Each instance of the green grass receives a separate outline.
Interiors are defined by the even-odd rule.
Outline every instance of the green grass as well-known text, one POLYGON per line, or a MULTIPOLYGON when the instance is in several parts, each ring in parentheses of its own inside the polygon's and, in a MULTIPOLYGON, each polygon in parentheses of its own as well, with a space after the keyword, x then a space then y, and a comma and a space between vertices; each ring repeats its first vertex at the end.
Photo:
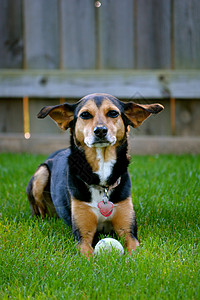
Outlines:
POLYGON ((131 257, 127 255, 119 256, 109 254, 105 257, 93 258, 88 261, 81 256, 71 233, 60 220, 48 219, 44 221, 30 217, 30 211, 24 188, 38 164, 43 161, 44 157, 25 154, 0 154, 0 294, 0 299, 159 299, 200 299, 200 249, 199 245, 200 235, 200 156, 137 156, 132 158, 130 169, 132 184, 132 191, 138 224, 138 236, 142 246, 131 257))

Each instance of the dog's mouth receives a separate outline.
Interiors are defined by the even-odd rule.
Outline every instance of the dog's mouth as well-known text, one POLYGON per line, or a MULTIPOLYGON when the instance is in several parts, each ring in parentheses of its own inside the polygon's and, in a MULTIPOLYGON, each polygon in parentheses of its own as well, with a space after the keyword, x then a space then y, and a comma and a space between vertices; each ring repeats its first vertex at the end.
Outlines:
POLYGON ((91 143, 91 147, 101 147, 99 148, 108 147, 110 144, 111 146, 111 143, 107 141, 100 141, 96 142, 95 141, 92 145, 91 143))
POLYGON ((109 139, 102 139, 96 138, 91 140, 86 138, 84 142, 85 142, 86 145, 90 148, 94 147, 98 148, 109 147, 107 146, 112 146, 116 143, 116 139, 117 138, 113 137, 109 139))

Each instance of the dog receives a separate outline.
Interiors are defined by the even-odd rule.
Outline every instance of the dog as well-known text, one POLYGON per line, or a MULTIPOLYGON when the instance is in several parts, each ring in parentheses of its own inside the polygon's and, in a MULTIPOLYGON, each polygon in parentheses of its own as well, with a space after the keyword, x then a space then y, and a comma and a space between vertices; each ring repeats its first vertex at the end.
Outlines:
POLYGON ((147 118, 152 114, 157 114, 163 110, 163 106, 159 104, 142 105, 131 102, 124 103, 111 95, 99 93, 85 96, 78 102, 74 104, 65 103, 60 105, 43 107, 38 114, 38 118, 45 118, 48 114, 62 130, 70 129, 70 147, 53 153, 45 162, 40 165, 29 182, 26 190, 32 214, 44 218, 48 216, 58 216, 69 226, 71 226, 74 237, 80 242, 80 252, 87 257, 93 254, 94 247, 100 233, 106 234, 112 232, 124 239, 125 249, 131 254, 139 244, 137 237, 137 224, 131 196, 131 183, 128 171, 129 160, 128 151, 128 138, 129 126, 136 128, 147 118))

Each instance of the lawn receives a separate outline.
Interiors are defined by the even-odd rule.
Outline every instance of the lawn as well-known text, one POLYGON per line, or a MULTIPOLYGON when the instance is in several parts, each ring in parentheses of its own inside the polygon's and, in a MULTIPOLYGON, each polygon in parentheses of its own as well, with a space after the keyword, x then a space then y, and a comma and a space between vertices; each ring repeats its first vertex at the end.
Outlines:
POLYGON ((124 255, 120 256, 109 254, 104 257, 93 258, 88 261, 81 256, 70 230, 58 219, 47 219, 43 221, 31 217, 28 203, 25 192, 26 185, 38 164, 43 161, 44 156, 24 154, 0 154, 0 295, 0 299, 142 299, 200 299, 200 248, 199 244, 200 236, 200 156, 185 155, 181 156, 168 155, 164 156, 134 156, 130 168, 132 184, 132 192, 138 224, 138 235, 141 246, 132 256, 124 255))

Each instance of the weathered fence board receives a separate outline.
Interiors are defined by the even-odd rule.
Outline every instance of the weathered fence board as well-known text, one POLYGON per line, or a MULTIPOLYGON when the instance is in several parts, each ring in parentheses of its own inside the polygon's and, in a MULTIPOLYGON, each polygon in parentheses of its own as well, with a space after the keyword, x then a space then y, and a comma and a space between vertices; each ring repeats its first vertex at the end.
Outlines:
POLYGON ((169 71, 165 70, 153 71, 107 71, 76 71, 42 70, 44 71, 32 70, 21 71, 19 70, 0 70, 0 97, 21 97, 25 96, 32 97, 48 97, 53 98, 57 97, 78 98, 90 93, 99 92, 109 93, 121 98, 168 98, 172 97, 177 98, 200 98, 200 71, 195 70, 187 71, 169 71))
POLYGON ((141 102, 148 103, 156 100, 163 103, 165 107, 165 112, 146 122, 135 133, 140 135, 147 134, 168 134, 176 132, 181 135, 199 135, 199 127, 200 70, 200 0, 101 0, 101 7, 95 7, 96 0, 0 0, 0 132, 29 132, 29 124, 31 134, 40 133, 59 133, 58 129, 48 117, 42 122, 36 119, 36 114, 43 105, 54 104, 67 100, 75 101, 85 95, 90 93, 99 92, 110 93, 121 99, 130 99, 141 102), (170 115, 173 121, 170 124, 170 115), (170 126, 174 128, 172 132, 170 126))
POLYGON ((22 25, 22 0, 1 0, 0 3, 0 68, 22 68, 23 52, 23 48, 22 25))
POLYGON ((174 3, 174 67, 177 69, 200 69, 200 0, 175 0, 174 3))
POLYGON ((171 20, 170 16, 171 10, 171 0, 136 0, 136 19, 137 17, 136 25, 137 32, 136 35, 136 65, 138 69, 146 69, 171 68, 171 20))
POLYGON ((123 68, 152 69, 158 68, 167 69, 172 67, 176 69, 200 69, 200 0, 147 0, 110 0, 102 1, 102 5, 98 8, 95 7, 95 1, 89 0, 0 0, 0 68, 9 68, 56 69, 60 68, 67 69, 119 69, 123 68))
POLYGON ((118 69, 125 68, 130 69, 134 68, 134 6, 132 0, 120 1, 122 0, 109 0, 103 2, 101 8, 97 10, 98 14, 99 28, 99 42, 100 52, 99 50, 100 59, 99 57, 100 62, 99 67, 104 68, 118 69))
POLYGON ((176 134, 178 135, 191 136, 196 136, 200 135, 200 109, 199 100, 192 100, 188 101, 182 100, 176 100, 176 134))
POLYGON ((95 18, 95 9, 94 2, 90 0, 80 0, 76 1, 72 0, 61 1, 61 38, 61 67, 68 69, 94 69, 96 66, 96 40, 95 33, 96 29, 95 18))
MULTIPOLYGON (((152 137, 146 136, 144 137, 133 137, 129 139, 129 148, 131 154, 137 154, 141 155, 148 154, 167 154, 171 153, 176 154, 190 153, 195 154, 200 154, 200 139, 197 137, 166 137, 156 136, 152 137)), ((22 134, 15 134, 5 135, 0 133, 0 152, 21 152, 36 153, 40 153, 48 155, 52 152, 61 149, 66 148, 69 144, 69 134, 61 136, 53 135, 33 135, 30 139, 26 140, 22 134)))
POLYGON ((33 0, 24 0, 24 24, 25 44, 25 48, 24 67, 34 69, 53 69, 59 67, 59 57, 60 59, 59 50, 59 29, 58 10, 57 1, 53 0, 33 0))
POLYGON ((0 99, 0 132, 7 133, 12 132, 16 133, 19 132, 23 132, 23 113, 22 100, 18 99, 13 99, 9 98, 11 99, 0 99))

